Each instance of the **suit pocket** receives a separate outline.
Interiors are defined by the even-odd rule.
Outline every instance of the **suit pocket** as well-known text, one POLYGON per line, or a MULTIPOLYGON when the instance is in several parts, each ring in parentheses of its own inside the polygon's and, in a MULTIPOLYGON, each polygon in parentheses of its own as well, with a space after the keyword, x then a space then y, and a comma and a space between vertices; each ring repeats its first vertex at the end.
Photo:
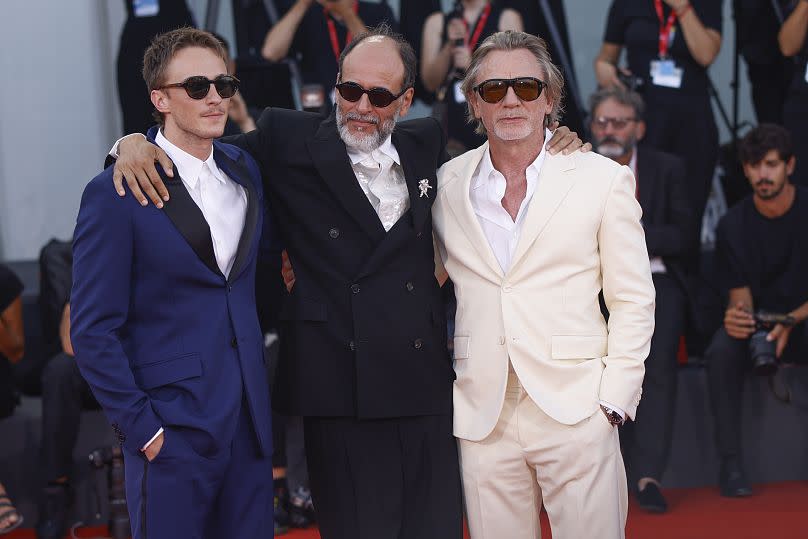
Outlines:
POLYGON ((462 359, 468 359, 470 356, 470 344, 471 336, 463 336, 455 335, 453 339, 454 349, 453 357, 455 360, 462 359))
POLYGON ((202 373, 201 359, 198 354, 192 353, 141 366, 137 366, 133 368, 133 374, 136 382, 140 388, 145 390, 152 389, 168 385, 186 379, 201 377, 202 373))
POLYGON ((574 360, 599 358, 607 355, 608 340, 606 336, 566 335, 553 335, 551 343, 551 355, 552 359, 564 360, 569 359, 574 360))
POLYGON ((298 320, 319 321, 323 322, 327 321, 327 311, 325 305, 317 301, 301 297, 287 296, 284 301, 279 316, 280 320, 298 320))

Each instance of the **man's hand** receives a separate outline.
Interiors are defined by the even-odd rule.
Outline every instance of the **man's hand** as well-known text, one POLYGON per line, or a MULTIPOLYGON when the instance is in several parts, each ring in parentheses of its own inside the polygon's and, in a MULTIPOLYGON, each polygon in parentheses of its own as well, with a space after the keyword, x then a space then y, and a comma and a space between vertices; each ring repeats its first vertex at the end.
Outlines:
POLYGON ((135 197, 144 207, 148 204, 147 196, 158 208, 162 208, 164 201, 169 201, 169 194, 156 169, 155 162, 159 162, 168 176, 173 178, 173 163, 162 149, 146 140, 139 134, 126 136, 121 142, 118 149, 119 155, 114 167, 113 182, 116 190, 120 196, 126 196, 122 185, 124 179, 135 197))
POLYGON ((63 352, 71 357, 75 356, 70 335, 70 303, 68 302, 64 308, 60 322, 59 331, 60 342, 61 342, 63 352))
POLYGON ((785 347, 786 347, 792 328, 792 326, 786 326, 782 324, 776 324, 774 328, 769 333, 767 336, 767 342, 776 341, 776 356, 780 358, 785 347))
POLYGON ((460 47, 456 47, 452 50, 453 66, 458 69, 465 71, 470 64, 471 58, 471 53, 467 46, 461 46, 460 47))
POLYGON ((229 118, 239 126, 240 130, 244 133, 254 130, 256 126, 254 121, 247 110, 247 105, 239 91, 233 95, 230 101, 229 118))
POLYGON ((754 333, 755 327, 755 323, 753 315, 748 311, 742 303, 738 303, 730 307, 725 311, 724 326, 729 336, 738 339, 747 339, 754 333))
POLYGON ((157 457, 161 450, 164 440, 164 433, 160 433, 148 447, 143 451, 148 461, 151 462, 157 457))
POLYGON ((282 250, 282 266, 281 271, 284 282, 288 292, 291 292, 293 286, 295 282, 295 275, 290 261, 286 250, 282 250))
POLYGON ((551 131, 553 131, 553 135, 547 146, 547 151, 553 155, 563 150, 564 155, 569 154, 579 149, 583 152, 588 152, 592 147, 591 143, 584 144, 575 132, 570 131, 568 127, 559 125, 557 121, 550 126, 551 131))

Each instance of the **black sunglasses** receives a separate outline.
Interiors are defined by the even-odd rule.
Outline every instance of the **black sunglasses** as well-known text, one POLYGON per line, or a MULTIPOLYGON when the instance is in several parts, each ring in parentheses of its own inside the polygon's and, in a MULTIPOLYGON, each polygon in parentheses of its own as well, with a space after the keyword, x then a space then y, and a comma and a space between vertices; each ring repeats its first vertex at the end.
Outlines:
POLYGON ((220 75, 212 80, 204 76, 192 76, 179 83, 167 84, 156 89, 161 90, 167 88, 184 88, 188 96, 193 99, 198 100, 205 98, 208 94, 212 83, 220 97, 225 99, 230 98, 237 92, 240 82, 236 77, 229 75, 220 75))
POLYGON ((546 85, 546 83, 536 78, 530 77, 520 77, 511 79, 491 79, 484 81, 473 88, 474 91, 477 91, 483 100, 488 103, 497 103, 504 99, 507 94, 508 88, 513 88, 514 92, 518 98, 524 101, 532 101, 537 99, 541 94, 546 85))
POLYGON ((354 82, 344 82, 334 86, 343 98, 350 102, 356 102, 360 100, 363 94, 367 94, 371 105, 378 108, 384 108, 388 106, 406 92, 409 88, 404 88, 401 92, 395 95, 387 89, 377 87, 367 90, 360 85, 354 82))

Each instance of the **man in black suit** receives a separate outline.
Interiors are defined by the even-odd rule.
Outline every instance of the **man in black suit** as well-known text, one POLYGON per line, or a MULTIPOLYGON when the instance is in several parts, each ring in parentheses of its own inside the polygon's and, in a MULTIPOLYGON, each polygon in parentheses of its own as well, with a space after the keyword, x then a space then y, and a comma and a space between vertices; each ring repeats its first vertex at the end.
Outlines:
MULTIPOLYGON (((430 118, 396 123, 410 109, 416 72, 415 54, 406 42, 384 25, 352 40, 340 57, 335 113, 324 121, 319 115, 279 109, 266 109, 253 132, 224 140, 248 150, 257 160, 296 275, 295 285, 281 313, 281 354, 274 393, 277 410, 304 417, 310 483, 323 539, 459 539, 462 535, 460 482, 455 441, 452 435, 452 365, 446 349, 446 322, 440 290, 434 274, 431 210, 437 188, 436 170, 447 158, 440 124, 430 118)), ((161 181, 137 183, 136 178, 156 178, 155 159, 171 170, 171 163, 162 152, 135 135, 122 140, 115 176, 120 194, 122 174, 134 195, 147 204, 141 186, 158 207, 166 191, 161 181)), ((575 136, 558 136, 552 151, 581 144, 575 136)))
POLYGON ((637 180, 637 196, 643 211, 642 219, 651 265, 653 282, 656 289, 656 323, 649 355, 645 363, 646 372, 643 384, 643 396, 631 433, 624 431, 625 453, 629 475, 635 485, 640 507, 653 512, 666 512, 667 504, 659 488, 659 482, 667 462, 671 440, 677 376, 677 355, 679 340, 685 325, 687 298, 686 276, 682 259, 696 242, 696 217, 689 204, 684 179, 685 169, 683 161, 675 156, 637 145, 644 133, 643 100, 638 94, 622 89, 601 89, 591 97, 590 106, 591 113, 590 124, 595 151, 631 168, 637 180))

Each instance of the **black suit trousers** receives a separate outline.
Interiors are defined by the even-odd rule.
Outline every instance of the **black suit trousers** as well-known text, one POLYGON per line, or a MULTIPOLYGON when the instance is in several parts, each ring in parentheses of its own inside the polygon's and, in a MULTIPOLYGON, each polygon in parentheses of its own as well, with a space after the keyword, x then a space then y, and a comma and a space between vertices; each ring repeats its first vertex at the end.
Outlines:
POLYGON ((64 353, 60 353, 47 362, 42 375, 42 407, 43 463, 47 482, 71 475, 73 461, 72 457, 79 430, 81 412, 85 409, 96 409, 100 408, 91 391, 89 386, 82 376, 74 358, 64 353))
POLYGON ((647 477, 660 480, 667 464, 671 444, 677 382, 677 354, 680 337, 684 330, 686 314, 686 297, 679 282, 669 274, 655 273, 652 280, 656 289, 656 300, 655 327, 649 355, 645 362, 642 398, 633 424, 627 424, 623 429, 624 446, 626 450, 627 469, 632 482, 647 477))
MULTIPOLYGON (((742 393, 745 374, 751 370, 752 362, 749 350, 749 339, 737 339, 730 337, 723 326, 716 333, 704 355, 708 374, 708 385, 715 426, 716 439, 719 456, 723 458, 741 457, 741 425, 742 393)), ((780 361, 805 365, 808 361, 808 324, 803 323, 794 327, 780 361)))
POLYGON ((322 539, 462 539, 462 498, 456 442, 452 434, 452 415, 441 415, 365 420, 350 418, 304 418, 305 442, 312 495, 322 539))

